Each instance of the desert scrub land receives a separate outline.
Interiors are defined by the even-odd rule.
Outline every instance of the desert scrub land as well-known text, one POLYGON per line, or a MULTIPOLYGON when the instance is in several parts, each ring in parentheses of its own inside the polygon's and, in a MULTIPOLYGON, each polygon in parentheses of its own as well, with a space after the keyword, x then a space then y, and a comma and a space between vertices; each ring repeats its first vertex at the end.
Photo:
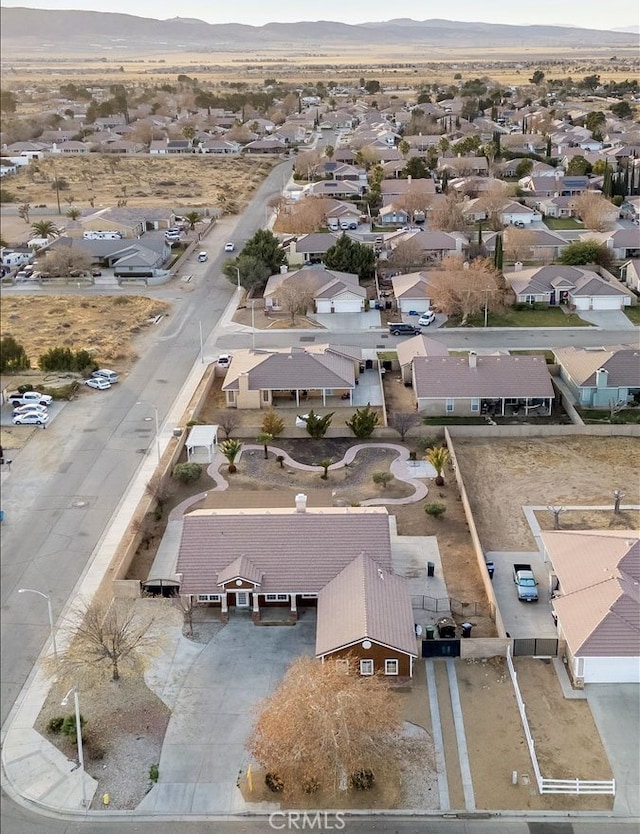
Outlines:
POLYGON ((82 208, 109 206, 125 199, 128 207, 168 204, 178 208, 213 206, 229 212, 241 211, 275 164, 275 160, 249 157, 224 158, 203 154, 173 157, 143 155, 122 157, 111 154, 91 154, 71 158, 62 156, 35 161, 18 172, 6 186, 19 203, 56 207, 55 177, 61 183, 60 198, 64 210, 72 205, 82 208))
POLYGON ((87 298, 70 296, 4 297, 0 309, 0 329, 4 336, 12 335, 25 349, 33 367, 37 367, 39 357, 49 349, 55 347, 67 347, 73 350, 88 350, 101 365, 119 365, 132 362, 136 357, 133 341, 150 325, 153 318, 168 311, 170 304, 139 296, 98 296, 87 298))

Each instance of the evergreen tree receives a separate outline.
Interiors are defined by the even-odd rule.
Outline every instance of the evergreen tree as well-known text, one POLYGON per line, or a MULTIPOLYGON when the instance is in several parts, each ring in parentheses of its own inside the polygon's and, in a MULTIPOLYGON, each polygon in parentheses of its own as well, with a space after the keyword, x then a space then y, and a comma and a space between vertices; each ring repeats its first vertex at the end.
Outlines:
POLYGON ((502 234, 498 234, 496 238, 494 256, 494 266, 497 271, 501 272, 503 268, 503 238, 502 234))
POLYGON ((373 249, 350 239, 344 232, 334 246, 330 247, 325 254, 324 263, 327 269, 357 274, 361 280, 368 280, 374 275, 375 261, 375 255, 373 249))

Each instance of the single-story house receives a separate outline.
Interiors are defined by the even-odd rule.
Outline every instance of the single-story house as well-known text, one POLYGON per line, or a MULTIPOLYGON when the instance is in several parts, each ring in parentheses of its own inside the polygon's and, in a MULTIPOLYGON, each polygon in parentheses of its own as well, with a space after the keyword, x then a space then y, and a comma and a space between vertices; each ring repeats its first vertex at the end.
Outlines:
POLYGON ((544 356, 478 356, 471 351, 467 357, 439 356, 416 356, 413 360, 413 387, 419 413, 425 415, 498 415, 548 416, 551 412, 555 393, 544 356))
POLYGON ((191 141, 187 139, 174 140, 166 138, 162 140, 153 140, 150 142, 149 153, 152 155, 178 155, 193 154, 197 152, 191 141))
POLYGON ((431 261, 442 261, 447 255, 461 255, 465 247, 468 243, 468 239, 463 233, 457 232, 452 233, 423 229, 417 231, 399 232, 391 234, 386 238, 392 250, 401 243, 410 240, 412 244, 417 246, 431 261))
POLYGON ((313 196, 320 197, 361 199, 362 195, 366 191, 367 185, 365 182, 352 182, 348 180, 343 181, 331 180, 323 180, 305 185, 302 190, 304 196, 308 197, 313 196))
POLYGON ((564 304, 570 305, 581 311, 596 310, 618 310, 631 304, 631 296, 618 281, 607 281, 597 273, 580 267, 566 266, 552 264, 542 267, 523 270, 519 269, 511 273, 505 273, 505 277, 515 294, 517 303, 544 303, 553 306, 564 304))
POLYGON ((413 273, 401 274, 392 276, 392 282, 393 292, 398 311, 402 313, 408 313, 412 312, 423 313, 431 310, 431 293, 432 289, 428 281, 427 272, 415 272, 413 273))
POLYGON ((589 408, 609 408, 610 404, 640 402, 640 351, 630 348, 618 347, 589 349, 570 347, 554 349, 556 360, 560 367, 560 375, 574 395, 579 405, 589 408))
POLYGON ((360 660, 373 661, 373 671, 395 677, 410 677, 417 652, 411 603, 404 579, 393 574, 389 517, 385 507, 308 507, 305 494, 297 494, 295 508, 197 510, 185 515, 175 568, 180 595, 192 597, 200 604, 219 607, 223 620, 248 613, 257 624, 265 610, 276 607, 287 609, 289 621, 295 622, 304 607, 317 607, 317 657, 355 657, 360 675, 371 675, 371 663, 360 664, 360 660), (336 586, 335 580, 344 573, 336 586))
POLYGON ((359 285, 359 280, 356 274, 340 272, 319 267, 306 267, 302 269, 273 275, 269 278, 264 291, 265 311, 275 310, 280 306, 279 293, 285 287, 295 286, 302 292, 308 292, 313 299, 316 313, 355 313, 364 312, 367 295, 367 290, 359 285))
POLYGON ((544 198, 536 202, 536 207, 543 217, 558 218, 566 218, 575 216, 575 198, 566 196, 562 197, 552 197, 544 198))
POLYGON ((483 156, 458 156, 454 157, 439 157, 437 164, 438 173, 446 171, 453 176, 469 175, 480 176, 489 176, 488 160, 483 156))
POLYGON ((638 590, 640 579, 640 541, 637 530, 585 530, 581 531, 542 531, 541 536, 545 558, 549 565, 553 597, 552 602, 559 638, 565 641, 567 668, 575 685, 602 683, 640 683, 640 597, 638 590))
POLYGON ((619 260, 624 260, 640 257, 640 231, 636 228, 626 228, 617 230, 610 232, 602 233, 590 232, 580 236, 586 240, 595 240, 605 245, 612 251, 615 258, 619 260))
POLYGON ((635 292, 640 294, 640 258, 632 258, 623 263, 620 268, 620 280, 635 292))
POLYGON ((543 176, 534 177, 528 176, 519 180, 520 187, 529 194, 541 199, 556 196, 576 196, 586 191, 589 187, 589 179, 585 176, 559 176, 555 177, 543 176))
POLYGON ((332 407, 339 405, 349 406, 352 402, 353 392, 359 376, 361 353, 359 349, 324 345, 315 345, 304 348, 293 347, 279 350, 238 350, 234 353, 222 387, 228 407, 254 409, 267 408, 279 404, 299 407, 302 402, 307 409, 325 407, 330 398, 332 407))
POLYGON ((424 356, 448 356, 448 350, 441 342, 423 335, 418 335, 399 342, 396 348, 398 360, 400 366, 402 382, 406 385, 411 385, 413 376, 413 361, 415 357, 424 356))
POLYGON ((401 226, 409 224, 412 220, 412 213, 398 205, 391 203, 380 208, 377 219, 378 223, 385 226, 401 226))
POLYGON ((287 152, 288 146, 283 140, 275 138, 268 139, 258 139, 248 143, 244 147, 245 152, 252 154, 267 154, 271 155, 276 154, 281 154, 287 152))
POLYGON ((510 202, 500 210, 500 221, 506 226, 518 223, 528 225, 534 222, 540 221, 542 217, 538 211, 517 202, 510 202))
POLYGON ((303 263, 307 265, 321 263, 326 252, 337 243, 340 235, 331 233, 309 233, 311 234, 302 235, 288 244, 288 260, 291 265, 299 263, 303 263))
POLYGON ((417 657, 415 627, 407 580, 384 569, 363 551, 319 591, 318 602, 315 655, 323 661, 328 658, 338 660, 347 671, 352 663, 361 676, 372 676, 376 674, 407 679, 412 678, 414 661, 417 657))

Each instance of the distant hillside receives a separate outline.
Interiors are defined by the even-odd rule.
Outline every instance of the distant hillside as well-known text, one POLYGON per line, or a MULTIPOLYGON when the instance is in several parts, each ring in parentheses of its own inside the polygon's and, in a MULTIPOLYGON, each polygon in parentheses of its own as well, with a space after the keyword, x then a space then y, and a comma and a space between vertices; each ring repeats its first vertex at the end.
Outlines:
POLYGON ((439 47, 506 47, 510 46, 541 47, 621 47, 636 43, 633 34, 627 32, 591 30, 561 26, 520 26, 439 20, 416 21, 405 19, 351 25, 327 21, 288 23, 272 23, 259 27, 236 24, 215 25, 188 18, 177 18, 162 21, 129 15, 102 12, 41 10, 25 8, 1 8, 1 36, 3 49, 71 52, 77 51, 140 52, 166 47, 172 51, 217 51, 259 48, 302 48, 325 49, 385 45, 439 47))

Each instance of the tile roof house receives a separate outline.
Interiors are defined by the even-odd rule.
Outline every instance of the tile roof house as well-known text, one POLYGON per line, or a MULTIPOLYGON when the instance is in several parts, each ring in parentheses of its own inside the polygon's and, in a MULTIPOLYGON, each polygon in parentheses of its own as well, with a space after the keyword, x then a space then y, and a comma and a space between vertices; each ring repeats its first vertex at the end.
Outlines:
POLYGON ((560 375, 574 395, 579 405, 588 408, 610 408, 611 404, 623 403, 628 404, 640 402, 640 350, 623 347, 597 348, 583 348, 567 347, 553 350, 560 369, 560 375))
POLYGON ((345 665, 356 664, 360 675, 369 676, 378 673, 405 678, 412 678, 414 660, 417 656, 415 628, 408 586, 405 579, 388 571, 363 552, 342 569, 319 593, 315 652, 317 657, 323 660, 328 657, 342 660, 345 665))
POLYGON ((290 243, 288 247, 288 258, 289 264, 303 263, 307 265, 321 263, 326 252, 337 243, 340 235, 329 232, 320 232, 301 235, 295 240, 290 243))
POLYGON ((175 568, 181 595, 195 597, 198 603, 220 606, 222 619, 226 621, 232 611, 237 617, 248 611, 257 624, 266 609, 285 606, 293 623, 302 608, 318 606, 316 651, 317 657, 353 655, 373 663, 358 664, 362 676, 379 672, 391 676, 411 677, 416 644, 410 596, 404 579, 393 574, 389 517, 385 508, 326 507, 309 509, 305 495, 298 494, 295 508, 200 510, 185 514, 175 568))
POLYGON ((431 310, 431 295, 432 289, 428 280, 428 274, 423 272, 410 273, 395 275, 391 278, 394 296, 398 311, 402 313, 408 313, 412 312, 423 313, 431 310))
POLYGON ((364 312, 367 295, 366 289, 360 286, 358 276, 352 273, 346 273, 315 266, 273 275, 269 278, 264 291, 265 311, 279 309, 279 294, 283 288, 294 286, 312 297, 316 313, 354 313, 364 312))
POLYGON ((576 310, 615 310, 631 304, 631 296, 618 281, 607 280, 594 271, 578 267, 551 264, 547 266, 522 270, 518 269, 504 276, 514 292, 518 303, 545 303, 551 306, 562 304, 572 305, 576 310))
POLYGON ((575 685, 598 683, 640 683, 640 541, 636 530, 589 530, 585 531, 546 531, 541 534, 545 558, 549 565, 553 595, 552 602, 559 638, 566 641, 567 667, 575 685))
POLYGON ((412 363, 413 373, 412 382, 418 410, 422 415, 506 415, 545 416, 550 415, 555 394, 544 356, 477 356, 472 350, 467 357, 441 356, 415 356, 412 363))
POLYGON ((448 350, 441 342, 423 335, 418 335, 399 342, 396 349, 401 372, 401 376, 402 382, 406 385, 412 384, 413 365, 413 361, 416 357, 423 356, 448 356, 448 350))
POLYGON ((360 349, 325 345, 314 345, 304 348, 285 348, 278 350, 241 350, 235 351, 222 386, 228 407, 259 409, 279 404, 300 406, 301 401, 307 408, 325 406, 329 397, 333 405, 350 405, 360 369, 360 349))

